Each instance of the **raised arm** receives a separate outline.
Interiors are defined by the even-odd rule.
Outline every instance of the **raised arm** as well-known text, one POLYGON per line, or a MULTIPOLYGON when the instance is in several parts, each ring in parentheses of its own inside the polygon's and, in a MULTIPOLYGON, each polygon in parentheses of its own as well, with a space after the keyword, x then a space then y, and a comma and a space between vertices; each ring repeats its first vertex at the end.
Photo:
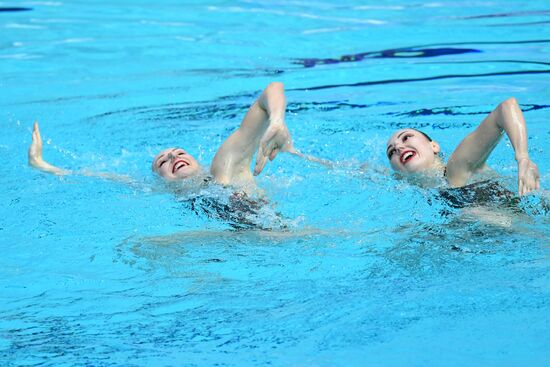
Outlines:
POLYGON ((72 172, 67 170, 54 166, 43 160, 42 153, 42 148, 43 144, 39 129, 38 123, 36 121, 33 127, 32 138, 32 142, 29 148, 28 155, 28 159, 29 165, 39 170, 57 175, 64 175, 69 174, 72 172))
POLYGON ((230 135, 228 139, 220 146, 212 162, 211 171, 216 181, 222 184, 247 184, 253 182, 253 176, 250 168, 253 154, 258 151, 254 174, 260 174, 268 158, 273 160, 279 151, 286 151, 293 150, 292 141, 284 120, 285 116, 286 100, 282 83, 275 82, 268 85, 257 100, 252 104, 238 129, 230 135))
POLYGON ((518 193, 523 195, 540 187, 538 167, 529 158, 527 145, 528 141, 525 122, 522 112, 514 98, 510 98, 500 104, 484 119, 480 125, 461 142, 450 157, 447 167, 447 178, 451 186, 459 186, 464 185, 472 174, 484 167, 487 159, 501 138, 505 131, 513 146, 518 167, 518 193))

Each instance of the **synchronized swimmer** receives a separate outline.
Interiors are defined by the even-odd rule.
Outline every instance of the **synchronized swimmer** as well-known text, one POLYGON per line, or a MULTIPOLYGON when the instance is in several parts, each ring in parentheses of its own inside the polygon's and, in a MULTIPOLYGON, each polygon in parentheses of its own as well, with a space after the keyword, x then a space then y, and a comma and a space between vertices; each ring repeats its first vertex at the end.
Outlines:
POLYGON ((486 163, 487 159, 502 137, 503 133, 507 134, 512 144, 518 166, 518 194, 521 196, 540 188, 540 177, 537 165, 530 159, 527 147, 528 137, 524 117, 515 98, 509 98, 497 106, 481 123, 475 130, 464 138, 454 151, 445 165, 440 156, 441 149, 438 143, 422 132, 414 129, 404 129, 396 132, 388 139, 386 154, 392 168, 401 176, 421 184, 440 179, 446 181, 450 187, 462 187, 469 183, 479 175, 488 170, 486 163))
MULTIPOLYGON (((268 159, 273 160, 280 151, 302 156, 303 155, 294 149, 291 137, 285 122, 286 101, 283 84, 275 82, 268 85, 257 100, 252 104, 245 116, 239 128, 230 135, 222 144, 217 151, 210 167, 209 172, 199 164, 195 158, 183 148, 172 147, 162 150, 152 161, 152 171, 169 183, 185 182, 191 186, 201 185, 205 180, 211 180, 220 185, 233 187, 237 190, 248 194, 257 192, 256 184, 253 176, 261 173, 268 159), (250 169, 253 157, 257 151, 254 172, 250 169)), ((29 165, 42 171, 58 175, 64 175, 78 173, 54 166, 43 159, 42 152, 42 142, 38 125, 35 122, 32 136, 33 140, 29 149, 29 165)), ((109 178, 120 181, 125 181, 126 177, 108 173, 92 173, 85 170, 85 175, 109 178)))
MULTIPOLYGON (((152 171, 169 184, 185 183, 185 187, 199 187, 208 181, 226 187, 231 187, 234 193, 232 201, 247 200, 248 196, 260 193, 253 177, 261 173, 268 159, 272 160, 281 152, 286 152, 329 167, 334 166, 332 162, 303 154, 295 149, 285 121, 286 100, 283 83, 270 83, 248 110, 241 124, 218 148, 208 172, 185 148, 173 147, 165 149, 155 156, 152 163, 152 171), (256 161, 252 172, 251 165, 256 152, 256 161)), ((388 140, 386 154, 390 164, 397 176, 424 187, 445 186, 452 188, 462 187, 467 190, 470 184, 484 177, 483 173, 489 171, 485 162, 505 132, 513 145, 518 168, 518 194, 522 196, 540 188, 540 176, 537 166, 529 157, 527 143, 527 134, 524 117, 516 100, 511 98, 498 105, 480 124, 476 129, 462 140, 445 164, 440 156, 441 150, 439 144, 421 131, 410 128, 397 131, 388 140)), ((42 142, 38 126, 35 122, 29 152, 29 165, 42 171, 58 175, 63 175, 79 173, 53 166, 42 158, 42 142)), ((127 177, 105 173, 93 173, 86 171, 80 173, 127 182, 127 177)), ((259 202, 249 201, 253 207, 259 202)))

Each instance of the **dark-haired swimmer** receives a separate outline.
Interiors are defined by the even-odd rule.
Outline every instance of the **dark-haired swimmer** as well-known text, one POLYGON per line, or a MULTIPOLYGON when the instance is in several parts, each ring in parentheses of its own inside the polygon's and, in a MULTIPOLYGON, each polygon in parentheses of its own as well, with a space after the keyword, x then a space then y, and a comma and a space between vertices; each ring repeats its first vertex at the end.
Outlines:
POLYGON ((518 166, 518 195, 524 195, 540 188, 540 177, 538 167, 529 157, 527 144, 528 140, 525 122, 522 112, 514 98, 509 98, 497 106, 481 123, 474 131, 465 137, 454 151, 446 164, 441 160, 439 144, 424 133, 414 129, 405 129, 395 132, 388 141, 386 153, 391 166, 399 175, 423 185, 428 185, 435 180, 446 181, 450 187, 461 187, 471 183, 473 179, 489 169, 485 162, 505 132, 508 136, 515 152, 515 156, 518 166))

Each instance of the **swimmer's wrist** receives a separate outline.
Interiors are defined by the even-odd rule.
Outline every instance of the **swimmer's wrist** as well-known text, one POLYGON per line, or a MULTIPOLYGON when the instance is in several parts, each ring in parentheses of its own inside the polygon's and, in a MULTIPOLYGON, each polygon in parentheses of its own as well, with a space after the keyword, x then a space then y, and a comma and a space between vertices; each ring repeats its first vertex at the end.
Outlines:
POLYGON ((523 154, 521 155, 516 155, 515 159, 517 163, 519 163, 523 160, 530 160, 529 155, 527 154, 523 154))
POLYGON ((269 120, 269 124, 272 125, 284 125, 285 123, 284 118, 280 117, 272 117, 270 116, 269 120))

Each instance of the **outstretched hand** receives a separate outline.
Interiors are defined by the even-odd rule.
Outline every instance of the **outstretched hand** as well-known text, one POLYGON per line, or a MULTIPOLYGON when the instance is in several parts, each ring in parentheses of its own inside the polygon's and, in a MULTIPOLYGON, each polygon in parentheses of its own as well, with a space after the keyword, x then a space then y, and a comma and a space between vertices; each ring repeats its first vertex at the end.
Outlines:
POLYGON ((38 123, 35 121, 32 134, 32 142, 29 148, 28 155, 28 161, 29 165, 35 168, 45 172, 52 173, 58 175, 63 175, 70 174, 72 171, 65 170, 58 167, 54 166, 43 160, 42 151, 43 144, 39 129, 38 123))
POLYGON ((34 124, 32 135, 32 142, 29 148, 28 154, 29 164, 33 167, 39 167, 43 161, 42 154, 42 139, 40 134, 39 127, 37 121, 34 124))
POLYGON ((540 188, 540 176, 539 171, 537 165, 528 158, 523 158, 518 161, 518 191, 520 196, 540 188))
POLYGON ((292 151, 294 150, 291 136, 284 121, 276 121, 271 122, 260 141, 259 149, 258 149, 254 171, 254 175, 258 175, 263 169, 268 159, 273 160, 280 151, 292 151))

